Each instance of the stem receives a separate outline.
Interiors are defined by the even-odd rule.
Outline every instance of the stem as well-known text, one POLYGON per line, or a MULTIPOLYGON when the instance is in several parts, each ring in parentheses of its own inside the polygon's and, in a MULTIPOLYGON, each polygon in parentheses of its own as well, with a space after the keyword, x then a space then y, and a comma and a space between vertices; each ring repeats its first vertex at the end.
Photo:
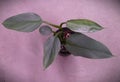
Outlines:
POLYGON ((52 31, 53 35, 55 32, 56 31, 52 31))
POLYGON ((61 28, 61 27, 57 25, 50 23, 46 21, 43 21, 43 23, 47 24, 56 28, 62 29, 61 28))
POLYGON ((66 22, 62 22, 60 25, 61 28, 65 23, 66 25, 66 22))

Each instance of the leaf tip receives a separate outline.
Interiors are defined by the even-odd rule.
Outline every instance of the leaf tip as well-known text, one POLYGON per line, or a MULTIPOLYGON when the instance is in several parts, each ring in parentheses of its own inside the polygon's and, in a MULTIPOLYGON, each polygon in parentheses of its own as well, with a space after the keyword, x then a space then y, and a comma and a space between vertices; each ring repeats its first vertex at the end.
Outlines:
POLYGON ((46 69, 46 67, 44 65, 43 68, 44 72, 46 69))
POLYGON ((50 66, 46 64, 47 65, 43 64, 43 69, 44 71, 50 66))
POLYGON ((1 24, 4 26, 5 26, 5 22, 4 20, 1 24))
POLYGON ((116 56, 111 54, 110 59, 112 57, 116 57, 116 56))
POLYGON ((101 30, 105 28, 101 26, 101 27, 100 31, 101 30))

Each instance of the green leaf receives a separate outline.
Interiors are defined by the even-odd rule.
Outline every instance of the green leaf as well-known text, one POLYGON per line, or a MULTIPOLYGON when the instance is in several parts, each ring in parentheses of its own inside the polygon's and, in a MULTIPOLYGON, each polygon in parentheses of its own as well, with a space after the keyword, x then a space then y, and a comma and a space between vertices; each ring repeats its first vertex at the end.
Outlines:
POLYGON ((31 32, 38 28, 42 23, 41 17, 38 15, 34 13, 22 13, 24 14, 19 14, 15 16, 13 16, 5 20, 3 23, 4 26, 9 29, 23 32, 31 32))
POLYGON ((45 25, 43 26, 41 26, 39 30, 39 32, 43 35, 48 35, 52 33, 52 30, 49 26, 45 25))
POLYGON ((90 20, 86 19, 75 19, 73 20, 69 20, 66 22, 66 26, 73 31, 78 32, 95 32, 103 29, 100 25, 90 20))
POLYGON ((44 46, 44 55, 43 64, 44 68, 47 68, 51 63, 52 65, 52 63, 58 54, 60 50, 60 46, 61 46, 59 39, 57 36, 53 36, 49 37, 44 46))
POLYGON ((88 58, 99 59, 112 57, 112 54, 111 53, 106 46, 105 46, 101 43, 87 36, 80 33, 74 33, 76 34, 71 34, 69 38, 67 38, 66 42, 68 43, 65 45, 66 49, 74 55, 76 56, 80 56, 88 58))

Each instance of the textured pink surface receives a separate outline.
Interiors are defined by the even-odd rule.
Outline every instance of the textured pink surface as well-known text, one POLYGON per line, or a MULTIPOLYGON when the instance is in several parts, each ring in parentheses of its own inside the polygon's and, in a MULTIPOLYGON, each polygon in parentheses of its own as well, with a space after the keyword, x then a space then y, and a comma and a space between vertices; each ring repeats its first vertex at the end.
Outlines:
POLYGON ((120 82, 120 56, 119 58, 120 52, 120 1, 118 0, 0 0, 0 82, 4 82, 1 80, 5 79, 5 82, 120 82), (5 19, 9 17, 20 13, 24 13, 25 12, 34 12, 40 15, 44 19, 53 23, 58 24, 63 21, 73 18, 85 18, 90 19, 96 21, 105 27, 105 29, 101 31, 96 33, 88 34, 87 35, 105 44, 111 51, 115 56, 115 57, 107 59, 93 60, 80 57, 77 57, 71 56, 63 58, 64 57, 58 56, 57 58, 54 62, 48 69, 44 71, 42 66, 43 50, 43 44, 47 37, 43 37, 43 36, 39 34, 38 30, 35 31, 31 33, 16 32, 16 31, 9 30, 4 28, 1 24, 5 19))

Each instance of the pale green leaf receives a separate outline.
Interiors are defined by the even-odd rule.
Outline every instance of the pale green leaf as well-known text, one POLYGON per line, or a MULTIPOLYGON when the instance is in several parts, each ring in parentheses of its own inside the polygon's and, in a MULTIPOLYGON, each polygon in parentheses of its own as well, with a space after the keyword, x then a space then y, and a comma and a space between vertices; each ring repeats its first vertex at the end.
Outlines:
POLYGON ((46 25, 42 26, 41 26, 39 30, 40 34, 44 35, 48 35, 52 33, 52 31, 51 27, 50 27, 46 25))
POLYGON ((38 28, 42 23, 41 17, 38 15, 34 13, 22 13, 24 14, 19 14, 15 16, 13 16, 5 20, 3 23, 4 26, 9 29, 23 32, 31 32, 38 28))
POLYGON ((58 54, 60 50, 60 46, 61 46, 59 38, 56 36, 52 36, 48 38, 44 45, 44 55, 43 64, 44 68, 47 68, 51 63, 52 65, 52 63, 58 54))
POLYGON ((76 34, 71 34, 69 38, 67 38, 66 42, 67 42, 65 46, 67 50, 71 53, 76 56, 80 56, 88 58, 99 59, 112 57, 113 56, 111 52, 110 52, 108 48, 101 43, 87 36, 80 33, 74 33, 76 34))
POLYGON ((78 32, 95 32, 103 29, 103 27, 98 24, 97 23, 87 19, 72 19, 74 20, 69 20, 66 22, 66 26, 73 31, 78 32))

